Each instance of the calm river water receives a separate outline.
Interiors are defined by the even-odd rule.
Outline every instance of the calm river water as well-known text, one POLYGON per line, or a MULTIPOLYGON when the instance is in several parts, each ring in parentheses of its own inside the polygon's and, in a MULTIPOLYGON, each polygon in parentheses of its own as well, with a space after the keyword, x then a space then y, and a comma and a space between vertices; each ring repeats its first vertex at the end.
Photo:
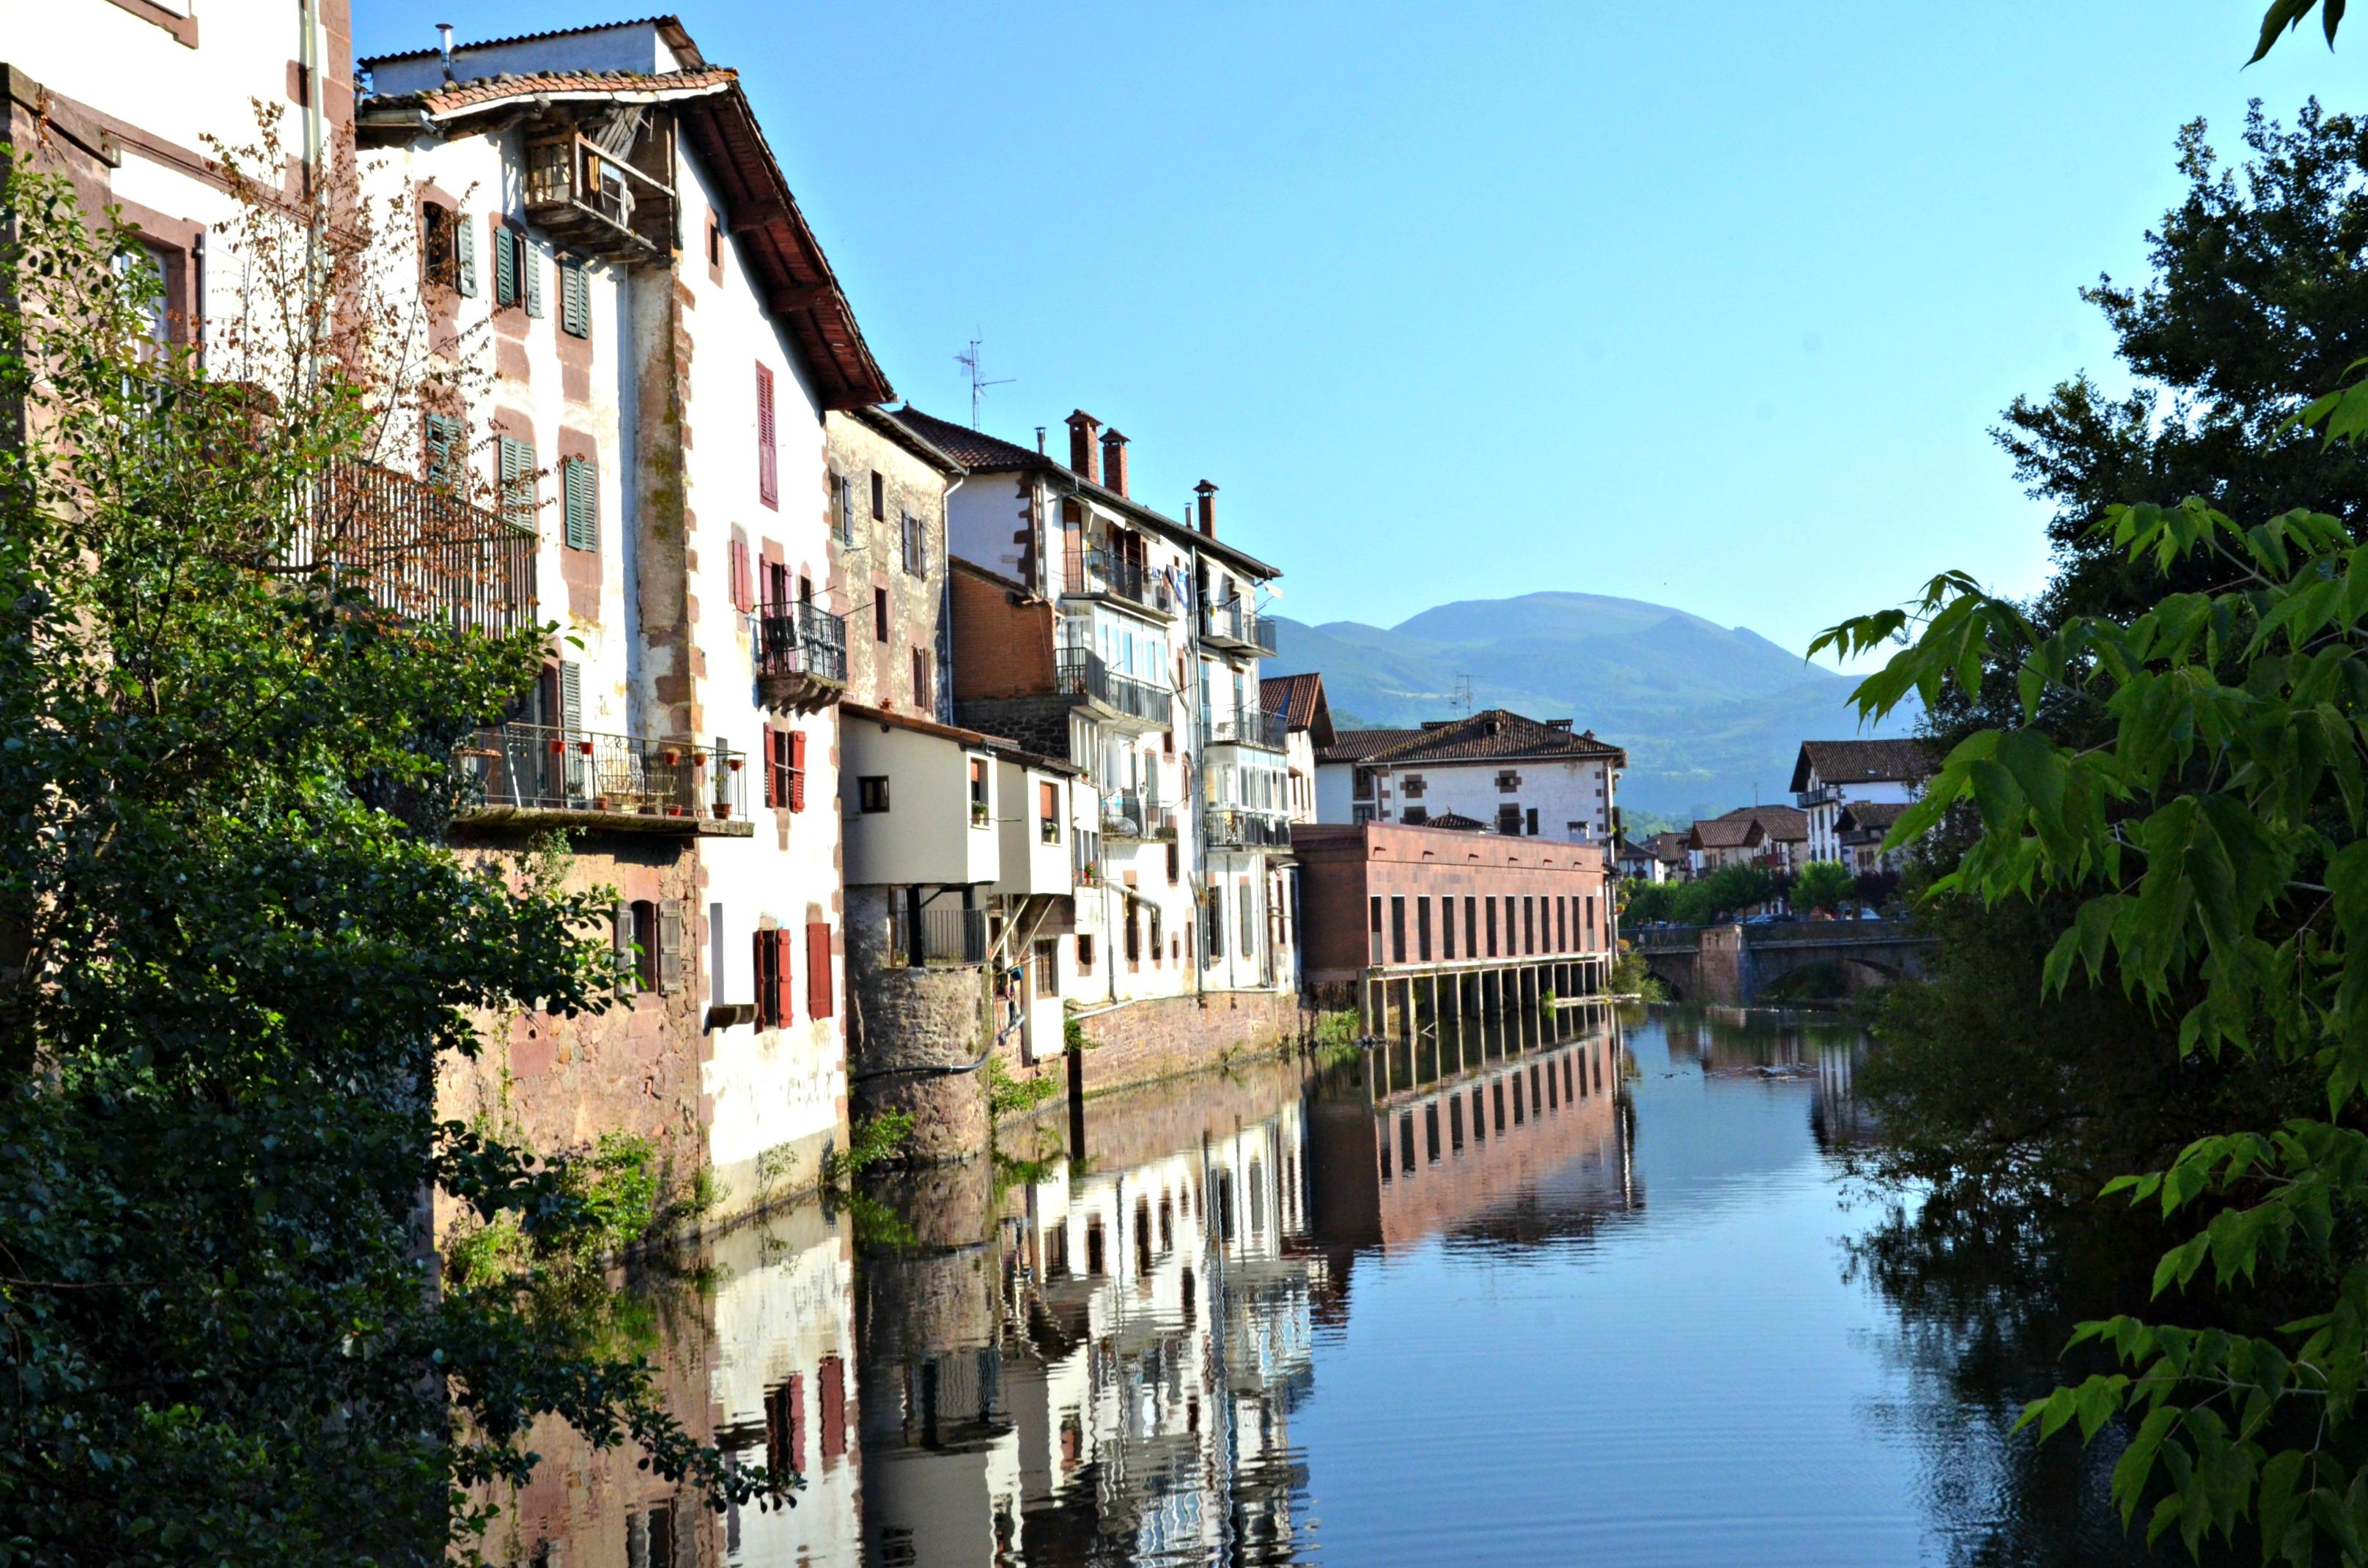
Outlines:
POLYGON ((2013 1411, 1959 1394, 1946 1345, 1866 1283, 1854 1249, 1885 1210, 1843 1182, 1839 1153, 1862 1129, 1850 1089, 1863 1041, 1853 1029, 1773 1013, 1665 1008, 1571 1018, 1562 1037, 1450 1070, 1400 1060, 1378 1105, 1374 1063, 1275 1064, 1095 1103, 1011 1136, 996 1165, 891 1183, 848 1207, 796 1210, 720 1239, 696 1280, 653 1293, 648 1334, 681 1420, 746 1460, 794 1463, 809 1479, 795 1508, 707 1516, 623 1460, 559 1439, 488 1545, 495 1560, 558 1564, 1417 1563, 1793 1564, 2109 1562, 2125 1551, 2097 1503, 2102 1467, 2072 1460, 2041 1492, 2070 1503, 2029 1520, 2028 1451, 2004 1435, 2013 1411))

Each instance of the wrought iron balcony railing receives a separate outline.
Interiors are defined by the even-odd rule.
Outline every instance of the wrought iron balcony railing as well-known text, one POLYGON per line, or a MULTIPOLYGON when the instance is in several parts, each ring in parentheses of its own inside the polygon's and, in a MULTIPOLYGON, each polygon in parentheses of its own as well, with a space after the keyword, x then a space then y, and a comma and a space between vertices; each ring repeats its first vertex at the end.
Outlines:
POLYGON ((1827 784, 1807 790, 1796 792, 1796 802, 1800 809, 1808 810, 1827 804, 1839 802, 1842 797, 1839 787, 1827 784))
POLYGON ((1140 788, 1112 792, 1102 797, 1102 831, 1107 837, 1134 840, 1168 840, 1177 836, 1173 809, 1162 802, 1154 790, 1140 788))
POLYGON ((988 947, 985 910, 974 908, 924 906, 916 913, 898 905, 892 919, 892 949, 908 967, 949 967, 984 964, 988 947))
POLYGON ((757 671, 760 676, 809 676, 817 679, 844 685, 847 678, 846 619, 807 600, 792 604, 761 606, 757 615, 757 671))
POLYGON ((467 789, 462 808, 589 812, 693 822, 703 816, 728 820, 745 817, 745 758, 729 747, 524 723, 507 723, 481 730, 457 753, 467 789))
POLYGON ((1134 559, 1106 549, 1068 552, 1064 564, 1064 592, 1071 595, 1113 597, 1144 608, 1173 614, 1173 593, 1166 574, 1153 570, 1134 559))
POLYGON ((377 465, 342 458, 332 460, 316 481, 313 508, 297 522, 285 563, 296 569, 325 567, 383 609, 414 620, 444 624, 498 637, 532 623, 535 609, 537 532, 534 528, 470 504, 464 495, 377 465))
POLYGON ((655 259, 665 248, 659 242, 672 222, 673 193, 670 187, 593 141, 572 131, 556 138, 530 141, 528 150, 526 211, 528 218, 551 233, 595 253, 630 265, 655 259))
POLYGON ((1098 655, 1081 650, 1064 649, 1055 653, 1055 685, 1062 693, 1085 697, 1115 717, 1141 721, 1147 728, 1167 728, 1172 722, 1172 696, 1168 690, 1140 679, 1110 672, 1098 655))
POLYGON ((1245 744, 1279 752, 1286 748, 1287 727, 1283 716, 1261 711, 1209 720, 1204 726, 1203 744, 1245 744))
POLYGON ((1275 625, 1258 615, 1251 600, 1237 597, 1218 603, 1202 605, 1201 616, 1201 634, 1208 642, 1233 649, 1273 654, 1277 650, 1275 625))
POLYGON ((1212 808, 1202 816, 1205 843, 1212 848, 1287 848, 1291 846, 1290 824, 1287 816, 1233 808, 1212 808))

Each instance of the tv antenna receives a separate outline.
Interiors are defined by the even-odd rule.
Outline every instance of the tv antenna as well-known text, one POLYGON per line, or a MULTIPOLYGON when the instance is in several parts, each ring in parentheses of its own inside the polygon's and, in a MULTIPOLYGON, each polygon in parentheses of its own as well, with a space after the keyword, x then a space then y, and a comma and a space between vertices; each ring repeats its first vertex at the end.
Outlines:
POLYGON ((1451 698, 1451 705, 1463 716, 1469 717, 1474 708, 1474 697, 1470 676, 1466 674, 1459 672, 1455 677, 1454 688, 1451 698))
POLYGON ((982 379, 982 336, 974 335, 969 342, 966 349, 955 356, 958 364, 963 368, 969 381, 971 406, 971 428, 978 429, 981 397, 985 390, 996 385, 1012 384, 1017 378, 988 380, 982 379))

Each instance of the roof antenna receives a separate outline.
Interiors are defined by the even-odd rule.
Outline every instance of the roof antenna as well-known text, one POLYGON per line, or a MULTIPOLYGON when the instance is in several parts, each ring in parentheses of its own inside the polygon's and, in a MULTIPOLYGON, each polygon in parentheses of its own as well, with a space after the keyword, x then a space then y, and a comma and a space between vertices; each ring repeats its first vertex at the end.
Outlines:
MULTIPOLYGON (((991 381, 982 379, 981 350, 984 336, 974 335, 965 350, 955 357, 958 364, 963 368, 969 380, 971 403, 971 426, 974 431, 979 426, 979 414, 981 396, 986 389, 996 385, 1013 384, 1017 378, 1008 378, 991 381)), ((1039 444, 1041 451, 1042 432, 1039 429, 1039 444)))
POLYGON ((440 49, 444 77, 449 83, 455 80, 452 60, 452 44, 453 26, 449 23, 435 24, 440 36, 440 49))
POLYGON ((1470 677, 1467 674, 1459 672, 1455 677, 1454 690, 1451 698, 1451 706, 1459 710, 1463 717, 1470 717, 1474 708, 1474 695, 1470 677))

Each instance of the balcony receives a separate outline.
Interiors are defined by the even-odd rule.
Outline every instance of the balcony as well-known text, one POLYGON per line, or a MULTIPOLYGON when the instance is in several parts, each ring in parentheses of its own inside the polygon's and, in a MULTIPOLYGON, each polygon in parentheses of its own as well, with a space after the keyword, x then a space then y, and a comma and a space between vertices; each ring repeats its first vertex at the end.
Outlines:
POLYGON ((988 949, 986 911, 975 908, 924 906, 916 912, 898 904, 892 916, 891 952, 900 956, 907 967, 960 967, 985 964, 988 949))
POLYGON ((409 619, 499 637, 535 623, 537 531, 470 504, 462 494, 373 464, 336 458, 316 480, 313 507, 297 525, 286 562, 298 570, 324 567, 379 607, 409 619))
POLYGON ((1253 602, 1237 597, 1222 603, 1204 605, 1201 609, 1200 633, 1203 641, 1215 647, 1228 651, 1272 656, 1277 651, 1275 625, 1258 615, 1253 602))
POLYGON ((1202 818, 1205 842, 1211 849, 1287 849, 1291 846, 1290 825, 1287 816, 1233 808, 1212 808, 1202 818))
POLYGON ((1796 792, 1796 801, 1799 808, 1804 811, 1839 802, 1842 799, 1841 790, 1835 785, 1821 785, 1814 789, 1796 792))
POLYGON ((1234 744, 1253 746, 1274 752, 1284 752, 1287 743, 1287 728, 1283 715, 1258 712, 1210 720, 1203 727, 1204 746, 1234 744))
POLYGON ((532 142, 529 144, 525 212, 529 221, 571 245, 627 266, 657 264, 665 258, 672 243, 673 193, 669 186, 572 129, 561 137, 532 142))
POLYGON ((1178 835, 1173 810, 1161 802, 1154 790, 1136 789, 1112 792, 1102 797, 1102 833, 1107 838, 1137 841, 1172 841, 1178 835))
POLYGON ((757 675, 760 699, 771 708, 811 712, 839 699, 848 686, 845 619, 806 600, 791 605, 767 605, 755 619, 757 675))
POLYGON ((455 752, 465 790, 456 819, 467 823, 575 825, 652 833, 751 835, 754 825, 746 819, 744 756, 726 746, 510 722, 482 730, 455 752))
POLYGON ((1110 672, 1098 655, 1081 650, 1063 649, 1055 653, 1055 685, 1060 693, 1085 698, 1087 706, 1099 717, 1131 730, 1146 732, 1167 729, 1172 724, 1172 697, 1168 690, 1140 679, 1110 672))
POLYGON ((1147 569, 1142 562, 1106 549, 1068 552, 1064 563, 1064 593, 1070 596, 1117 599, 1138 608, 1171 616, 1175 610, 1172 590, 1166 574, 1147 569))

